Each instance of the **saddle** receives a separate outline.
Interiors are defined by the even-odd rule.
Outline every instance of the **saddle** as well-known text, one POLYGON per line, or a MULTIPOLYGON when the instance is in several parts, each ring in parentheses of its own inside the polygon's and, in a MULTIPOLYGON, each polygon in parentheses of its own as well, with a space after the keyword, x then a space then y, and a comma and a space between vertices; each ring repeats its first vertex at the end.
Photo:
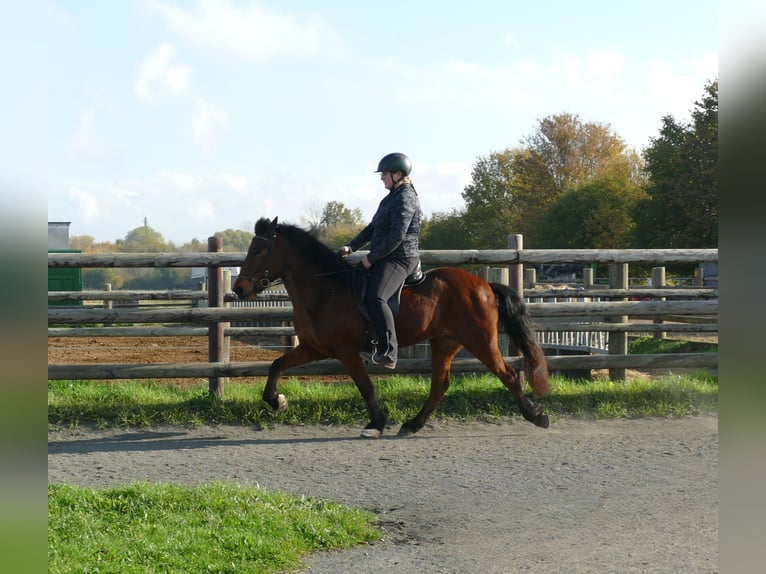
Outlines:
MULTIPOLYGON (((366 295, 368 286, 369 274, 360 264, 352 275, 352 286, 353 292, 361 313, 366 320, 371 320, 366 301, 366 295)), ((422 283, 425 279, 426 275, 422 270, 420 260, 416 268, 411 274, 407 276, 394 295, 389 298, 388 304, 395 318, 398 313, 402 291, 406 287, 413 287, 422 283)))

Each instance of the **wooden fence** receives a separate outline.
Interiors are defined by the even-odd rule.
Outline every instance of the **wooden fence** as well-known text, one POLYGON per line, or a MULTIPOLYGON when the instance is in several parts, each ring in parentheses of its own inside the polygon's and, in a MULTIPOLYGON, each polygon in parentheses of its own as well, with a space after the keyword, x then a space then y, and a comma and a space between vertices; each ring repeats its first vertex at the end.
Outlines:
MULTIPOLYGON (((664 267, 655 267, 652 288, 628 289, 628 267, 630 263, 653 264, 718 262, 718 249, 588 250, 523 250, 521 235, 509 236, 509 248, 500 250, 459 250, 421 251, 424 266, 481 265, 490 280, 497 280, 493 272, 523 295, 543 339, 546 333, 597 333, 609 339, 604 353, 547 357, 551 370, 609 369, 611 379, 624 379, 627 368, 717 368, 718 353, 627 355, 628 333, 718 333, 718 288, 677 289, 664 284, 664 267), (524 264, 595 263, 609 264, 609 287, 594 286, 590 269, 585 269, 583 285, 577 288, 547 289, 536 284, 533 269, 524 270, 524 264)), ((208 335, 209 358, 207 363, 147 364, 48 365, 48 379, 209 378, 211 392, 222 396, 226 377, 266 376, 270 362, 229 362, 228 338, 260 334, 287 336, 294 334, 291 327, 230 327, 231 322, 290 322, 293 310, 287 301, 284 307, 236 308, 228 305, 233 300, 222 267, 240 266, 246 254, 222 252, 220 242, 210 237, 207 253, 114 254, 48 253, 48 268, 63 267, 208 267, 208 291, 112 291, 48 292, 49 301, 64 300, 99 301, 99 305, 72 307, 48 307, 48 336, 143 336, 208 335), (121 307, 111 303, 138 300, 205 301, 207 306, 179 308, 121 307), (98 324, 103 326, 77 327, 98 324)), ((345 374, 342 365, 330 359, 291 369, 288 374, 319 375, 345 374)), ((424 358, 400 359, 397 373, 429 373, 431 362, 424 358)), ((453 372, 484 372, 484 366, 473 358, 457 358, 453 365, 453 372)), ((520 369, 522 358, 508 355, 506 361, 520 369)), ((374 367, 371 371, 380 374, 385 372, 374 367)))

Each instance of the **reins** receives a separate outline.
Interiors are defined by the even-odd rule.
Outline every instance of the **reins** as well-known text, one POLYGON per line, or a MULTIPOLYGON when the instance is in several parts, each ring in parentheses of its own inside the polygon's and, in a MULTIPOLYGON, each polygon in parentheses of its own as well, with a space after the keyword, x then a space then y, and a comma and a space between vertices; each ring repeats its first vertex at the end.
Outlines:
MULTIPOLYGON (((274 280, 269 280, 269 275, 268 264, 272 256, 277 235, 276 229, 270 238, 260 235, 255 235, 254 239, 259 239, 268 242, 268 251, 264 266, 263 277, 259 282, 260 287, 264 289, 284 283, 283 278, 278 278, 274 280)), ((294 277, 298 280, 315 277, 335 275, 339 274, 352 272, 356 270, 356 267, 349 267, 349 268, 326 272, 316 273, 304 276, 294 277)), ((238 277, 250 281, 255 285, 255 277, 238 274, 238 277)))

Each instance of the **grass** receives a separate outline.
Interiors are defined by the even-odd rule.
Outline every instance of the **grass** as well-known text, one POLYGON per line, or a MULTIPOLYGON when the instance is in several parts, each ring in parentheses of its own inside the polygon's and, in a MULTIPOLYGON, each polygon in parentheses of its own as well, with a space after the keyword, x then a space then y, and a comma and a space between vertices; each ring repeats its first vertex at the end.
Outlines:
MULTIPOLYGON (((102 427, 144 427, 159 425, 199 426, 225 424, 264 426, 275 424, 340 424, 363 425, 368 422, 366 407, 353 383, 302 382, 292 378, 281 383, 279 389, 289 400, 287 412, 276 413, 260 399, 264 383, 229 382, 225 400, 209 396, 207 384, 183 387, 156 381, 48 381, 48 422, 53 427, 97 426, 102 427)), ((604 379, 588 381, 552 376, 552 393, 540 401, 550 415, 588 417, 683 416, 717 409, 718 383, 716 376, 701 372, 661 377, 637 377, 625 382, 614 382, 604 379)), ((471 376, 453 376, 451 386, 433 417, 461 420, 520 416, 509 392, 491 375, 471 376)), ((415 415, 425 401, 430 383, 423 377, 394 376, 375 380, 376 390, 392 424, 401 423, 415 415)))
POLYGON ((636 354, 678 353, 691 353, 718 352, 718 344, 680 339, 659 339, 649 336, 642 336, 631 340, 629 344, 629 354, 636 354))
MULTIPOLYGON (((147 483, 97 490, 61 484, 48 486, 48 572, 57 573, 249 572, 254 573, 290 572, 301 566, 301 557, 309 552, 347 547, 381 538, 372 513, 331 502, 237 485, 218 483, 189 487, 147 483)), ((106 427, 190 426, 232 424, 263 426, 275 424, 350 424, 362 426, 368 422, 366 408, 353 383, 301 382, 294 378, 284 380, 279 387, 291 403, 285 413, 276 413, 260 399, 264 382, 229 382, 224 400, 209 396, 206 383, 185 387, 163 381, 48 381, 48 420, 51 427, 101 426, 106 427)), ((541 401, 550 415, 596 418, 641 417, 675 417, 717 410, 718 377, 702 372, 681 376, 637 377, 628 381, 551 379, 552 393, 541 401)), ((457 375, 433 417, 460 420, 483 420, 520 416, 509 392, 492 376, 457 375)), ((430 384, 427 378, 395 376, 375 380, 376 389, 391 423, 400 423, 414 416, 425 401, 430 384)), ((685 352, 683 343, 644 337, 630 342, 631 353, 685 352)))
POLYGON ((371 524, 376 519, 372 513, 321 500, 264 491, 258 488, 216 483, 196 487, 138 484, 102 490, 87 489, 66 485, 48 485, 48 573, 89 572, 129 574, 134 573, 174 572, 263 573, 293 571, 301 564, 301 556, 313 551, 347 547, 381 538, 371 524))

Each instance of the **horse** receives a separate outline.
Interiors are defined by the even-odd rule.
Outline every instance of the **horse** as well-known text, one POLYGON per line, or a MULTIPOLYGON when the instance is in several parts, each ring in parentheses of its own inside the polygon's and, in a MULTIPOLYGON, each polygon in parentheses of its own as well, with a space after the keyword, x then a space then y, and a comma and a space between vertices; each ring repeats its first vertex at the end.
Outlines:
MULTIPOLYGON (((338 257, 336 253, 306 230, 294 225, 281 224, 275 219, 260 218, 255 224, 254 235, 232 290, 241 301, 255 299, 260 292, 274 284, 283 282, 293 306, 293 322, 299 344, 271 363, 262 399, 279 412, 288 407, 285 396, 276 392, 278 379, 288 368, 332 357, 343 364, 367 405, 370 421, 362 431, 362 437, 377 439, 383 432, 387 419, 360 353, 369 347, 369 334, 372 328, 362 311, 356 291, 354 275, 363 272, 360 267, 338 257)), ((410 436, 422 429, 449 387, 451 362, 464 347, 486 366, 511 393, 523 417, 537 426, 547 428, 550 421, 542 406, 525 396, 518 373, 504 361, 497 342, 500 328, 506 331, 522 354, 529 384, 536 396, 541 397, 550 392, 549 373, 543 352, 535 339, 531 321, 523 301, 514 290, 502 284, 490 283, 460 268, 441 267, 425 271, 425 279, 415 286, 402 288, 395 324, 400 347, 406 347, 426 340, 430 341, 432 370, 429 394, 419 413, 401 425, 398 436, 410 436)))

